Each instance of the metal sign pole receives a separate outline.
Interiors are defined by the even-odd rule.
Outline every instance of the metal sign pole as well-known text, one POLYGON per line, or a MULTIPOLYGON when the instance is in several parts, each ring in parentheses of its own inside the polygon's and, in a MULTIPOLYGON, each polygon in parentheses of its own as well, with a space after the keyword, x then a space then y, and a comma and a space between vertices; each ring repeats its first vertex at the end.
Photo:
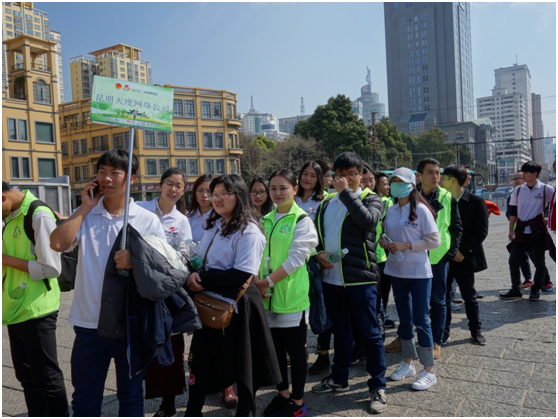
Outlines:
POLYGON ((124 213, 123 230, 121 246, 122 250, 126 249, 127 231, 129 207, 129 203, 131 186, 131 181, 133 157, 134 133, 135 129, 131 126, 130 131, 129 150, 128 157, 129 161, 128 162, 127 178, 126 189, 126 196, 124 213))

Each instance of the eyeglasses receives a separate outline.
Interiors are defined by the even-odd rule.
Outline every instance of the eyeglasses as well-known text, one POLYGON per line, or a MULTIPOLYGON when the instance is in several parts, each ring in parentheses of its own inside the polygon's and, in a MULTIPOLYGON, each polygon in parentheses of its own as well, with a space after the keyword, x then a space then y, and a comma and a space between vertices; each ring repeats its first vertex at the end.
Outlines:
POLYGON ((441 180, 450 180, 454 178, 455 177, 449 176, 443 176, 443 179, 441 180))
POLYGON ((353 178, 359 175, 361 173, 350 172, 352 173, 336 174, 335 174, 334 178, 337 180, 341 179, 342 177, 347 178, 353 178))
POLYGON ((185 186, 181 184, 176 184, 172 182, 168 181, 164 181, 163 184, 172 189, 172 188, 176 188, 176 190, 180 192, 181 191, 185 188, 185 186))
POLYGON ((251 191, 251 196, 258 196, 258 197, 260 196, 267 195, 267 192, 265 191, 251 191))
POLYGON ((228 198, 236 193, 234 192, 228 192, 224 194, 213 194, 209 195, 209 197, 211 200, 218 199, 223 199, 228 198))
POLYGON ((514 177, 513 180, 523 180, 523 177, 514 177))

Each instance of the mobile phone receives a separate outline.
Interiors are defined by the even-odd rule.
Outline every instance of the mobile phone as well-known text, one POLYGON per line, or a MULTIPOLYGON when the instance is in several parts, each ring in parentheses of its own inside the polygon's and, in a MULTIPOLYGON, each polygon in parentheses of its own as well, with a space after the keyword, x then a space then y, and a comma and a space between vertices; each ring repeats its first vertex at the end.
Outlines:
MULTIPOLYGON (((94 199, 95 197, 95 196, 99 190, 99 187, 98 182, 97 180, 97 184, 94 189, 92 189, 89 191, 91 199, 94 199)), ((96 176, 95 176, 94 180, 96 180, 96 176)))

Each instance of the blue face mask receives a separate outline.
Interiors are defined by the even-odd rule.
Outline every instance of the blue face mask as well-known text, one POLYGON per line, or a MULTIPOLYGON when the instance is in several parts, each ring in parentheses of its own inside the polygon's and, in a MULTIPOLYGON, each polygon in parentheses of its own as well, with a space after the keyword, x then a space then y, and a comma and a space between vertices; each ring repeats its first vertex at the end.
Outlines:
POLYGON ((410 183, 398 182, 392 182, 390 185, 390 191, 391 195, 395 198, 404 198, 408 196, 412 191, 414 186, 410 183))

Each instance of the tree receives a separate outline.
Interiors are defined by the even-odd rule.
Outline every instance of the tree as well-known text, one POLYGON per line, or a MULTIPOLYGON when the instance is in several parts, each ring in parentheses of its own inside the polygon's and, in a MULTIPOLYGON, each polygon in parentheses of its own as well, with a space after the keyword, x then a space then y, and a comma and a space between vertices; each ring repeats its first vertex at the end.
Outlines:
POLYGON ((430 157, 434 158, 440 162, 442 169, 448 165, 456 162, 455 149, 454 144, 447 142, 446 134, 439 127, 434 127, 428 131, 423 133, 416 138, 416 145, 413 154, 413 169, 417 167, 419 161, 425 158, 430 157))
POLYGON ((257 137, 247 136, 240 133, 239 145, 242 150, 243 148, 243 155, 240 157, 240 161, 243 179, 248 183, 256 176, 266 176, 269 166, 269 153, 263 141, 258 141, 257 137))
POLYGON ((411 167, 412 161, 412 157, 411 152, 408 148, 406 143, 403 139, 403 135, 407 136, 410 134, 404 134, 399 132, 397 125, 391 124, 389 117, 383 117, 376 125, 376 135, 378 144, 371 160, 372 165, 374 169, 383 170, 390 170, 400 166, 411 167))
POLYGON ((293 136, 278 143, 270 154, 270 167, 273 171, 281 169, 288 169, 296 173, 298 173, 305 162, 312 160, 323 158, 325 153, 319 149, 317 142, 312 138, 307 139, 302 137, 293 136))
POLYGON ((276 144, 275 142, 260 134, 256 137, 254 139, 262 149, 266 150, 270 150, 274 148, 276 144))
POLYGON ((345 151, 352 151, 364 156, 369 155, 371 151, 371 147, 367 140, 367 129, 363 122, 353 113, 351 100, 343 95, 338 95, 329 99, 326 105, 319 105, 312 116, 308 119, 296 124, 294 134, 306 138, 314 138, 332 162, 336 156, 345 151))

